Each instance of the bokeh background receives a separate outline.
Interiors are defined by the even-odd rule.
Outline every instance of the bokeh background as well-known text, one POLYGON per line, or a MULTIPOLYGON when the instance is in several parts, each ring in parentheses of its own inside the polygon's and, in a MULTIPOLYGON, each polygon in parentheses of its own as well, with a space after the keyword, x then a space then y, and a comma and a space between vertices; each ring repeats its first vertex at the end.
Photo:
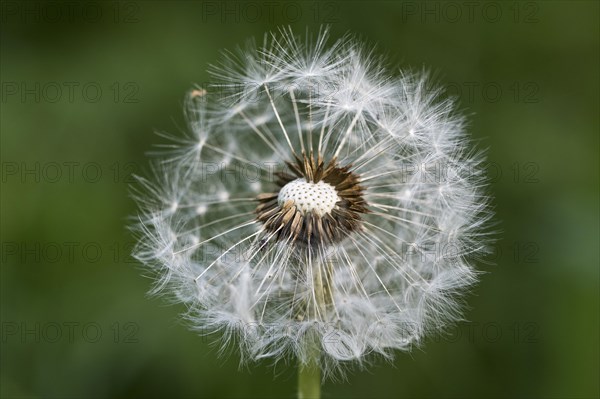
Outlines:
POLYGON ((344 383, 325 383, 324 397, 432 397, 451 398, 524 397, 585 398, 599 396, 599 162, 599 3, 595 1, 497 2, 344 1, 242 2, 230 1, 23 2, 3 1, 0 27, 2 96, 1 103, 1 397, 295 397, 294 365, 271 367, 267 363, 240 370, 236 353, 221 359, 210 339, 196 336, 177 317, 183 309, 146 296, 151 283, 129 255, 133 241, 125 226, 136 207, 127 194, 132 173, 144 171, 148 154, 161 139, 152 133, 157 130, 176 132, 183 127, 182 102, 190 87, 210 81, 205 69, 222 51, 285 24, 301 32, 328 23, 334 36, 351 31, 378 45, 378 51, 403 68, 429 68, 458 100, 470 120, 470 132, 481 147, 489 147, 489 173, 500 235, 490 262, 479 265, 486 273, 471 296, 465 322, 409 354, 399 354, 393 364, 377 363, 367 372, 352 373, 344 383))

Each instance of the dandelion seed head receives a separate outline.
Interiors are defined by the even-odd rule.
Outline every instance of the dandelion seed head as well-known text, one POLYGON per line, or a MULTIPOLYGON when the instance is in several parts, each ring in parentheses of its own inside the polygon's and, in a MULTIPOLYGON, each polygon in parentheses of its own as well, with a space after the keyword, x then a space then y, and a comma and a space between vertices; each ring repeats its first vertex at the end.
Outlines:
POLYGON ((350 35, 331 41, 326 28, 315 35, 296 36, 290 29, 285 29, 228 53, 209 69, 216 82, 206 90, 194 89, 185 105, 190 131, 182 137, 163 135, 172 140, 150 178, 141 178, 135 196, 141 209, 135 229, 140 237, 134 254, 156 278, 153 292, 165 294, 188 307, 187 320, 200 331, 221 331, 223 346, 237 344, 242 361, 296 358, 307 364, 316 351, 326 376, 352 365, 367 365, 371 354, 391 359, 396 351, 407 351, 422 343, 425 336, 461 319, 462 296, 478 279, 472 261, 486 251, 487 223, 490 218, 482 153, 471 149, 463 117, 456 112, 454 103, 433 86, 427 74, 402 72, 397 76, 389 72, 384 61, 350 35))

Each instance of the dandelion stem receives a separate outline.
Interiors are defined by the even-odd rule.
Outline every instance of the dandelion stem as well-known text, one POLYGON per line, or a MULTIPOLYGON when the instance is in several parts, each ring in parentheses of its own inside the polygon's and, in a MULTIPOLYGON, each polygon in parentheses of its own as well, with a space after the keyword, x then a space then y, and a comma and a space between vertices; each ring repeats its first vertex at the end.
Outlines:
POLYGON ((298 371, 298 399, 320 399, 321 377, 321 372, 317 358, 314 358, 306 364, 300 364, 298 371))
MULTIPOLYGON (((298 368, 298 399, 320 399, 321 376, 320 361, 320 345, 317 339, 308 339, 309 350, 307 362, 301 361, 298 368)), ((329 262, 325 265, 318 264, 313 266, 310 254, 307 260, 311 277, 313 281, 313 297, 315 308, 314 317, 316 321, 325 317, 326 308, 332 298, 330 283, 332 264, 329 262), (324 277, 322 267, 327 267, 325 279, 324 277)), ((306 311, 311 312, 308 306, 306 311)))

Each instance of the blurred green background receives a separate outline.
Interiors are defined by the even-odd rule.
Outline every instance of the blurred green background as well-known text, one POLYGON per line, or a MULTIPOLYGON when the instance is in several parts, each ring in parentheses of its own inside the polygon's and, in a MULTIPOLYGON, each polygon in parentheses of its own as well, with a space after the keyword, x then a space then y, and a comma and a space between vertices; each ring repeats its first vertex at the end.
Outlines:
POLYGON ((479 265, 486 273, 470 298, 466 320, 444 337, 435 337, 409 355, 399 353, 393 365, 378 362, 367 372, 353 373, 345 383, 325 383, 324 397, 470 397, 599 397, 599 163, 599 3, 595 1, 501 2, 330 1, 270 2, 201 1, 59 2, 46 3, 3 1, 1 20, 1 147, 2 169, 1 210, 1 397, 294 397, 296 376, 292 366, 263 364, 239 370, 237 354, 222 359, 210 341, 188 330, 178 318, 182 308, 145 295, 151 285, 128 255, 134 241, 125 226, 136 207, 127 192, 132 173, 144 170, 148 153, 160 141, 153 130, 176 132, 183 126, 182 102, 191 85, 209 82, 205 67, 219 58, 219 52, 285 24, 301 31, 329 23, 334 36, 351 31, 378 45, 379 51, 401 67, 430 68, 459 100, 461 108, 470 116, 470 132, 482 147, 489 147, 489 170, 500 233, 492 264, 479 265))

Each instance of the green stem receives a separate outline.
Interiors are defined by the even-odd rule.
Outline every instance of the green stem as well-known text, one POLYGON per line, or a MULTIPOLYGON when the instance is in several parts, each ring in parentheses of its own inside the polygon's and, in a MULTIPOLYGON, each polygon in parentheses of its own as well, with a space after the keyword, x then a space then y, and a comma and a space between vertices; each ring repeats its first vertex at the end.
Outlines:
POLYGON ((321 377, 320 368, 317 360, 315 360, 306 365, 299 365, 298 374, 298 399, 320 399, 321 377))
MULTIPOLYGON (((320 348, 320 342, 318 336, 306 337, 305 345, 308 345, 309 355, 306 363, 301 361, 298 367, 298 399, 320 399, 321 389, 320 348)), ((312 270, 313 278, 313 285, 315 302, 313 310, 307 303, 305 314, 312 319, 319 320, 319 315, 326 315, 327 309, 331 295, 331 289, 329 285, 331 269, 331 263, 329 263, 325 278, 323 278, 322 268, 318 265, 312 270), (311 318, 311 309, 315 313, 311 318)), ((310 265, 311 261, 306 263, 310 265)))

